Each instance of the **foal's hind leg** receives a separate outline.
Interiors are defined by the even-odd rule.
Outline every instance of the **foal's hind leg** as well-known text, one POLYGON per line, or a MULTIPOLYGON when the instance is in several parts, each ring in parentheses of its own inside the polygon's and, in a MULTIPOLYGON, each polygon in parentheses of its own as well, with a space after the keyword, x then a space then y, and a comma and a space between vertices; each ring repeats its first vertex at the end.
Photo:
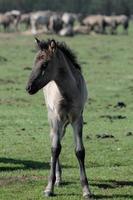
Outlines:
POLYGON ((45 196, 52 196, 54 193, 54 186, 56 179, 56 165, 59 155, 61 151, 60 136, 60 131, 62 128, 62 123, 58 121, 55 120, 57 119, 55 119, 52 124, 52 132, 51 141, 52 139, 51 144, 52 142, 51 152, 52 156, 51 163, 50 175, 49 177, 48 184, 44 192, 45 192, 45 196))
POLYGON ((82 132, 83 122, 82 115, 80 118, 73 123, 72 124, 74 130, 75 146, 76 144, 75 153, 79 163, 80 171, 80 179, 83 191, 83 196, 88 199, 92 198, 91 197, 91 194, 88 184, 87 176, 86 176, 84 160, 85 158, 85 151, 82 138, 82 132))
MULTIPOLYGON (((56 180, 55 184, 56 186, 60 186, 62 181, 62 172, 61 165, 59 159, 59 157, 56 163, 56 180)), ((69 124, 67 123, 65 123, 62 128, 62 130, 60 130, 60 142, 65 134, 67 125, 69 124)))

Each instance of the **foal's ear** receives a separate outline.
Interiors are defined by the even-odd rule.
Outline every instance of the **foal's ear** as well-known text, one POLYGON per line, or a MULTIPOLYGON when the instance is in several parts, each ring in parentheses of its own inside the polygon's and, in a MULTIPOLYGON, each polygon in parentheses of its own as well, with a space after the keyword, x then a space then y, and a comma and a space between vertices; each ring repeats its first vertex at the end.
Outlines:
POLYGON ((38 47, 41 48, 41 41, 39 39, 35 37, 36 42, 38 47))
POLYGON ((54 52, 56 48, 57 45, 56 44, 55 40, 51 40, 49 45, 49 49, 53 51, 54 52))

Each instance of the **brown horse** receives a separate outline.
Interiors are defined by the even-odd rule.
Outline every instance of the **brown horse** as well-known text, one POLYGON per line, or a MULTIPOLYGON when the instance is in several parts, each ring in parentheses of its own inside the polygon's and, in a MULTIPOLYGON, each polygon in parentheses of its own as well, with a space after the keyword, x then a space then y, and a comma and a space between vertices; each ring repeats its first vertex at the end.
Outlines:
POLYGON ((12 16, 13 20, 12 24, 15 31, 18 31, 18 27, 21 17, 21 12, 18 10, 13 10, 6 12, 5 15, 11 18, 12 16))
POLYGON ((117 28, 119 25, 123 26, 124 34, 127 34, 128 32, 129 22, 129 18, 125 15, 121 15, 117 16, 113 16, 111 17, 115 20, 116 26, 117 28))
POLYGON ((108 33, 106 32, 107 28, 111 29, 109 30, 111 34, 115 34, 116 33, 116 29, 117 25, 116 20, 111 16, 104 16, 104 23, 103 30, 104 28, 104 33, 108 33))
POLYGON ((13 25, 14 20, 13 16, 5 14, 0 14, 0 25, 2 25, 5 32, 9 31, 9 29, 11 25, 12 23, 13 25))
POLYGON ((16 31, 18 31, 18 26, 20 19, 21 15, 20 11, 14 10, 10 11, 9 11, 3 14, 0 14, 0 23, 3 27, 5 32, 6 31, 10 31, 9 30, 11 27, 12 25, 12 28, 16 31))
POLYGON ((24 24, 25 25, 25 29, 29 29, 31 26, 30 17, 30 13, 25 13, 27 14, 22 14, 20 20, 20 24, 24 24))
POLYGON ((90 16, 85 17, 82 22, 82 24, 89 27, 91 29, 89 30, 94 30, 95 31, 96 29, 96 32, 101 33, 103 33, 104 17, 101 15, 88 15, 90 16))
POLYGON ((45 190, 45 195, 49 196, 53 195, 54 191, 54 185, 55 183, 59 185, 61 181, 61 167, 59 161, 59 157, 61 150, 61 140, 65 133, 66 125, 71 124, 74 132, 75 146, 75 153, 79 162, 80 174, 80 179, 83 191, 83 196, 88 199, 91 200, 91 195, 88 184, 87 176, 86 176, 84 160, 85 156, 85 149, 83 143, 82 135, 83 121, 83 111, 84 107, 87 97, 87 92, 86 85, 84 79, 82 75, 80 66, 77 61, 75 56, 69 48, 65 45, 54 40, 49 40, 45 42, 37 39, 37 43, 40 50, 36 56, 32 72, 31 72, 26 89, 29 94, 34 94, 43 87, 44 94, 46 103, 48 111, 48 116, 50 124, 51 130, 51 145, 52 143, 51 154, 52 152, 50 175, 49 179, 48 184, 45 190))

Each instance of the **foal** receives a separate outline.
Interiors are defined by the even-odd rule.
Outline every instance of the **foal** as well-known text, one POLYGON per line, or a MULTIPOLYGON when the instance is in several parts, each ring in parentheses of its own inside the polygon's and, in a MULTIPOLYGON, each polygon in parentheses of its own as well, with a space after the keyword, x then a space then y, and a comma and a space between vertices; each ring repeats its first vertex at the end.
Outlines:
POLYGON ((39 52, 37 54, 35 59, 33 68, 30 76, 28 82, 26 89, 30 95, 34 94, 43 87, 44 94, 46 103, 48 111, 48 117, 50 124, 51 131, 50 132, 52 145, 51 150, 52 157, 51 158, 51 166, 49 179, 48 184, 45 190, 45 196, 52 196, 54 193, 54 184, 59 185, 61 180, 61 169, 59 161, 59 155, 61 151, 61 139, 65 133, 65 129, 68 124, 72 125, 74 131, 75 147, 75 153, 79 162, 80 172, 80 179, 83 191, 83 196, 88 199, 92 197, 89 188, 86 174, 85 169, 84 161, 85 155, 85 151, 82 138, 83 118, 82 114, 83 114, 84 105, 87 98, 87 92, 86 85, 81 72, 81 68, 77 62, 75 55, 71 51, 65 44, 54 41, 56 40, 41 41, 36 38, 37 44, 39 48, 39 52))

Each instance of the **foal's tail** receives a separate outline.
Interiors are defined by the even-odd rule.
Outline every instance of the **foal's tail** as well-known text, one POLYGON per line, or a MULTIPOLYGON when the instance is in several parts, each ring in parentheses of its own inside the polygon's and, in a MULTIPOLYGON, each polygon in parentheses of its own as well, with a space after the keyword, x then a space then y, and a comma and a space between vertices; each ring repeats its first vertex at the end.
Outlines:
POLYGON ((83 99, 83 104, 85 105, 86 102, 88 98, 88 93, 86 83, 84 79, 83 80, 83 90, 82 88, 83 94, 82 93, 83 99))

